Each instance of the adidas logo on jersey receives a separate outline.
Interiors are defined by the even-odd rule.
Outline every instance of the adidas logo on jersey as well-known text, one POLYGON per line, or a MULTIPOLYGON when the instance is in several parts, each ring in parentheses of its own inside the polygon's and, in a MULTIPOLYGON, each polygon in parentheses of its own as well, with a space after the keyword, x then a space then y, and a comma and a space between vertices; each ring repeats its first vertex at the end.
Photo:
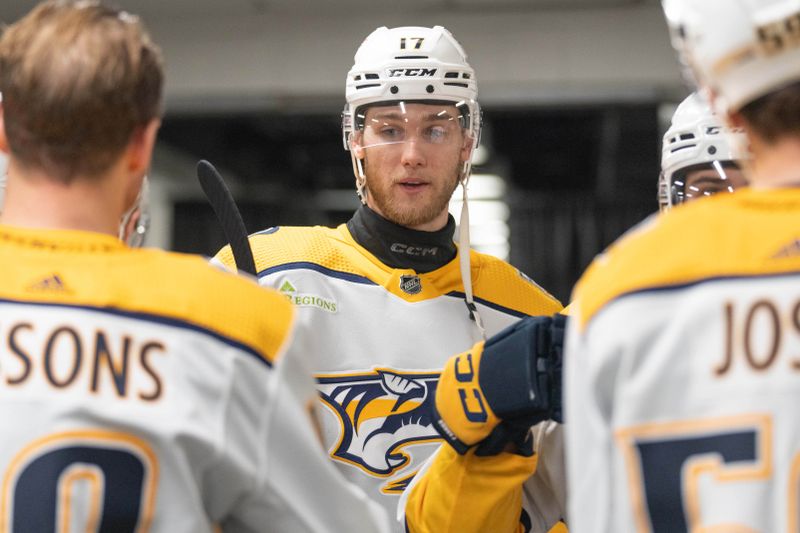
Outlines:
POLYGON ((774 259, 795 257, 800 255, 800 239, 795 239, 794 241, 784 246, 775 254, 773 256, 774 259))
POLYGON ((338 307, 336 300, 323 297, 319 295, 304 293, 300 293, 295 286, 290 280, 286 280, 280 285, 279 290, 290 302, 299 307, 314 307, 330 313, 337 313, 338 307))
POLYGON ((58 274, 53 274, 28 286, 27 291, 46 292, 65 292, 63 293, 71 292, 66 286, 61 278, 58 274))

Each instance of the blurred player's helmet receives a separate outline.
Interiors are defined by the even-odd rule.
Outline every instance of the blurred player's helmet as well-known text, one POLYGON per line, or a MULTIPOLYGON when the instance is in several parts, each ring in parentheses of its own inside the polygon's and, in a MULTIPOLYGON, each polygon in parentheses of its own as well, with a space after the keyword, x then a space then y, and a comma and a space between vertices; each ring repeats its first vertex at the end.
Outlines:
POLYGON ((729 170, 738 170, 739 162, 749 157, 745 149, 746 139, 744 132, 727 127, 719 117, 715 115, 707 102, 697 93, 693 93, 678 106, 673 116, 671 126, 663 137, 661 167, 658 191, 659 207, 664 210, 688 200, 722 191, 732 192, 740 183, 729 174, 729 170), (687 183, 687 176, 690 172, 706 170, 706 177, 698 183, 687 183))
POLYGON ((662 0, 674 47, 700 87, 711 90, 715 97, 714 106, 721 115, 738 109, 762 96, 800 80, 800 16, 800 0, 662 0))
MULTIPOLYGON (((346 104, 343 112, 342 129, 345 150, 351 150, 352 132, 364 129, 365 107, 374 104, 428 103, 454 106, 458 109, 460 125, 473 141, 472 150, 478 145, 481 127, 481 114, 477 99, 477 85, 474 71, 467 61, 466 53, 449 31, 439 25, 432 28, 420 27, 378 28, 365 39, 355 54, 354 63, 346 78, 346 104)), ((359 195, 363 198, 365 178, 361 161, 353 155, 353 161, 359 195)), ((460 176, 462 181, 469 177, 470 164, 467 160, 460 176)))

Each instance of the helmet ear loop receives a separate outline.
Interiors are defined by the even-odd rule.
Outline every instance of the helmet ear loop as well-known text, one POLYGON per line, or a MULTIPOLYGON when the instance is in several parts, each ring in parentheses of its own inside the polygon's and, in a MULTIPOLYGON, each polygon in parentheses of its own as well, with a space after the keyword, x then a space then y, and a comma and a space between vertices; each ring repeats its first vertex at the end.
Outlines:
POLYGON ((471 271, 469 224, 469 213, 468 182, 470 178, 472 155, 478 143, 473 138, 469 154, 463 164, 459 179, 462 186, 462 205, 459 226, 459 238, 458 251, 460 272, 464 289, 464 299, 470 318, 477 328, 480 339, 487 340, 486 331, 482 319, 474 302, 472 286, 471 271))
POLYGON ((363 153, 363 148, 360 146, 353 146, 353 132, 350 135, 350 145, 351 161, 353 166, 353 170, 356 180, 356 189, 357 195, 362 204, 366 205, 366 177, 364 169, 364 160, 358 156, 357 152, 363 153))
POLYGON ((145 175, 142 180, 141 186, 134 202, 126 212, 122 216, 119 224, 118 233, 118 238, 132 247, 140 247, 144 240, 149 224, 148 201, 149 203, 149 178, 145 175))
POLYGON ((366 199, 367 190, 366 185, 366 177, 364 172, 363 165, 364 164, 362 160, 353 155, 354 164, 356 168, 356 185, 357 193, 358 197, 362 204, 366 205, 367 202, 366 199))
POLYGON ((471 172, 472 158, 476 149, 478 145, 477 137, 472 137, 470 143, 470 147, 468 155, 464 162, 463 162, 459 177, 459 181, 465 189, 470 178, 471 172))
POLYGON ((686 199, 684 192, 685 192, 685 186, 680 186, 675 183, 676 178, 675 173, 672 174, 667 182, 668 190, 668 204, 669 208, 672 208, 683 203, 685 203, 686 199))

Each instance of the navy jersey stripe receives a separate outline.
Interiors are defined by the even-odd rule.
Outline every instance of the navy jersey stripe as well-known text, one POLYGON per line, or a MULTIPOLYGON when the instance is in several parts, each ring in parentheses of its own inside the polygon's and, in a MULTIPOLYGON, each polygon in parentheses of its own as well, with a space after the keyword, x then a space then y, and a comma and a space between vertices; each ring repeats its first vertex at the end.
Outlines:
POLYGON ((207 335, 223 343, 240 350, 255 358, 270 367, 273 365, 255 348, 193 323, 170 317, 140 312, 124 310, 116 308, 49 302, 33 302, 21 300, 0 299, 0 304, 24 305, 76 309, 92 311, 122 317, 145 321, 196 332, 207 335))
POLYGON ((259 235, 265 235, 272 234, 276 232, 280 229, 280 226, 273 226, 275 227, 270 227, 255 233, 249 236, 251 237, 259 235))
MULTIPOLYGON (((474 296, 473 298, 475 302, 479 303, 485 306, 510 315, 520 318, 529 316, 527 313, 521 312, 487 300, 474 296)), ((445 295, 448 296, 464 299, 465 297, 464 293, 456 291, 451 291, 445 295)))
POLYGON ((330 277, 336 278, 351 282, 369 285, 376 285, 378 284, 364 276, 351 273, 334 270, 312 262, 292 262, 271 267, 259 272, 257 277, 261 278, 273 273, 288 270, 294 270, 303 269, 316 271, 330 277))
MULTIPOLYGON (((381 377, 377 370, 372 370, 370 374, 362 374, 358 375, 346 372, 340 376, 327 374, 315 376, 316 380, 321 384, 327 384, 365 382, 380 381, 381 377)), ((402 371, 391 372, 404 378, 422 380, 439 379, 439 373, 433 373, 429 372, 421 373, 417 373, 402 371)), ((370 372, 368 369, 364 372, 370 372)))
POLYGON ((761 274, 748 274, 719 276, 704 278, 684 283, 648 287, 625 292, 611 299, 593 314, 592 319, 598 315, 602 310, 614 302, 632 296, 649 293, 656 293, 676 291, 708 283, 731 281, 747 281, 755 279, 770 279, 796 276, 800 275, 800 271, 793 271, 791 272, 761 274))

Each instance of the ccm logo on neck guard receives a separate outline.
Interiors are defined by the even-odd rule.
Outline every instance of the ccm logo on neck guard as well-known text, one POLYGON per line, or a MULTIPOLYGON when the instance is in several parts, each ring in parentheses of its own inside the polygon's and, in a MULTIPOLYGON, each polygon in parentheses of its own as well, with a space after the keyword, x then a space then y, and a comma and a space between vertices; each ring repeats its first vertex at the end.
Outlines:
POLYGON ((389 77, 430 77, 434 76, 437 70, 436 68, 424 68, 421 67, 417 68, 402 68, 388 69, 387 73, 389 77))
POLYGON ((436 255, 438 251, 438 247, 426 247, 412 246, 400 243, 393 243, 390 248, 391 252, 402 254, 419 257, 432 256, 436 255))

